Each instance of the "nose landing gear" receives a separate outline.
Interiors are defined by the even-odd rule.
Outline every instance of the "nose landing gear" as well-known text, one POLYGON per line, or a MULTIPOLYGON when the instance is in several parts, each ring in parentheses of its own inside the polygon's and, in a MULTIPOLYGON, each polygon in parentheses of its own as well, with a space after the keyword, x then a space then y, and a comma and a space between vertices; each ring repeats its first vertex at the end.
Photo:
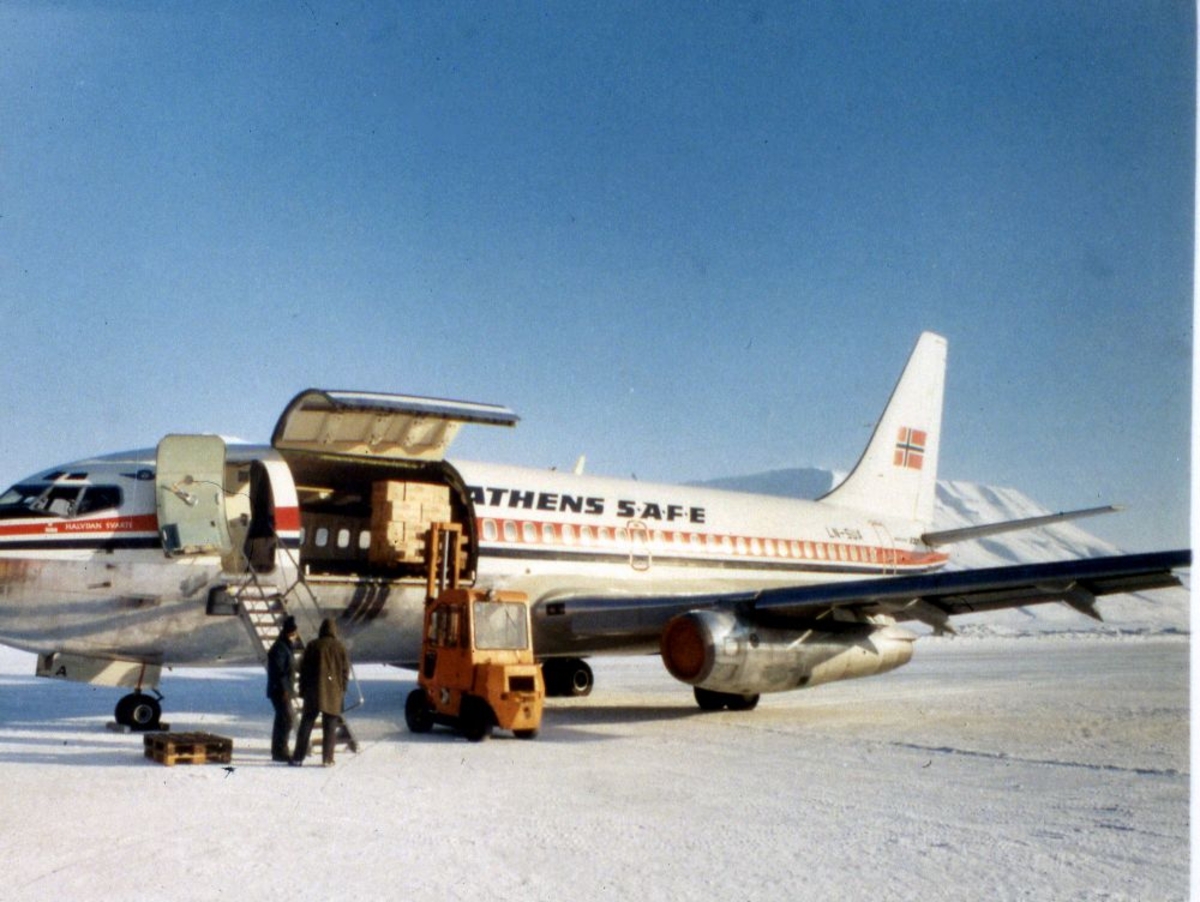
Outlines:
POLYGON ((160 703, 163 697, 157 690, 152 690, 153 695, 140 692, 129 693, 119 700, 114 711, 114 718, 117 723, 136 732, 148 732, 160 729, 162 709, 160 703))

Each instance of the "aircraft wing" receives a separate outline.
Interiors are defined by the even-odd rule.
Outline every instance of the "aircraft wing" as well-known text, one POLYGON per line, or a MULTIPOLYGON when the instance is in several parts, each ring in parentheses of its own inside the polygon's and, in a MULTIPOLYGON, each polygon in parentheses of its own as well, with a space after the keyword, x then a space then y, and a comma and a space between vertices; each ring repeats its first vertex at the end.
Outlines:
POLYGON ((790 589, 773 589, 761 591, 749 605, 753 611, 787 617, 809 617, 824 608, 851 607, 867 613, 887 613, 899 620, 917 620, 942 629, 951 616, 1061 601, 1096 619, 1101 619, 1094 606, 1096 597, 1176 586, 1181 583, 1173 570, 1190 566, 1191 550, 1183 550, 945 572, 790 589))
POLYGON ((918 621, 944 631, 951 616, 1061 601, 1098 620, 1096 597, 1170 587, 1181 584, 1173 570, 1190 566, 1191 550, 1180 550, 852 581, 813 586, 773 588, 750 592, 632 598, 570 596, 547 600, 544 612, 548 623, 560 616, 570 620, 569 630, 575 639, 600 638, 623 632, 660 628, 673 616, 694 609, 728 607, 746 616, 779 624, 812 625, 823 619, 835 620, 838 609, 865 615, 887 614, 899 621, 918 621))

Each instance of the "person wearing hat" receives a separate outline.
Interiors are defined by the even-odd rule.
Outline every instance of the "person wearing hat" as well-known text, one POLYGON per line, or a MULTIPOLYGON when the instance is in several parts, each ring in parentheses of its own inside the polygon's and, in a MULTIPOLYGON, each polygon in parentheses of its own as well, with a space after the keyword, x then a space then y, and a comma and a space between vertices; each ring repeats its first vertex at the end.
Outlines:
POLYGON ((300 691, 304 704, 291 764, 295 766, 301 765, 309 750, 309 740, 318 715, 322 716, 322 757, 324 766, 332 766, 334 762, 334 746, 339 728, 343 723, 341 715, 349 676, 349 657, 346 649, 338 637, 336 621, 330 617, 324 619, 321 625, 318 639, 306 645, 300 665, 300 691))
POLYGON ((284 619, 279 635, 268 652, 267 667, 267 695, 275 710, 271 749, 272 761, 287 762, 291 759, 288 747, 294 717, 292 703, 295 684, 295 648, 298 637, 297 625, 294 617, 288 616, 284 619))

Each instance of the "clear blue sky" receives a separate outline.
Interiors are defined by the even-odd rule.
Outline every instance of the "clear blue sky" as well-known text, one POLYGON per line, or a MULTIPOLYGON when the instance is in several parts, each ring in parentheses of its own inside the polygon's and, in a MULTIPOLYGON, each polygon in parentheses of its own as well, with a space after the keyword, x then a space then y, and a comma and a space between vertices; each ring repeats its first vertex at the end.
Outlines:
POLYGON ((167 431, 211 431, 265 441, 284 403, 306 386, 407 392, 509 404, 524 418, 517 431, 464 430, 456 456, 565 468, 585 452, 592 472, 676 482, 803 465, 852 466, 920 330, 945 333, 951 350, 941 476, 1016 487, 1052 509, 1122 501, 1130 512, 1087 527, 1136 551, 1188 543, 1196 30, 1193 4, 1108 2, 327 4, 4 3, 0 8, 0 307, 5 342, 0 389, 0 483, 88 453, 152 445, 167 431))

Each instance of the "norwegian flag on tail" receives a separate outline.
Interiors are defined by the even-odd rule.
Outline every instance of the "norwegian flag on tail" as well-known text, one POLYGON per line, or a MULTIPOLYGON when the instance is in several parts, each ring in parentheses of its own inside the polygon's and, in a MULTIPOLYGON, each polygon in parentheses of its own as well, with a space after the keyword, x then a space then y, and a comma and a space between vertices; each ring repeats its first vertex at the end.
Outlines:
POLYGON ((907 427, 900 427, 894 455, 894 466, 918 470, 922 469, 926 445, 927 433, 922 430, 918 430, 907 427))

